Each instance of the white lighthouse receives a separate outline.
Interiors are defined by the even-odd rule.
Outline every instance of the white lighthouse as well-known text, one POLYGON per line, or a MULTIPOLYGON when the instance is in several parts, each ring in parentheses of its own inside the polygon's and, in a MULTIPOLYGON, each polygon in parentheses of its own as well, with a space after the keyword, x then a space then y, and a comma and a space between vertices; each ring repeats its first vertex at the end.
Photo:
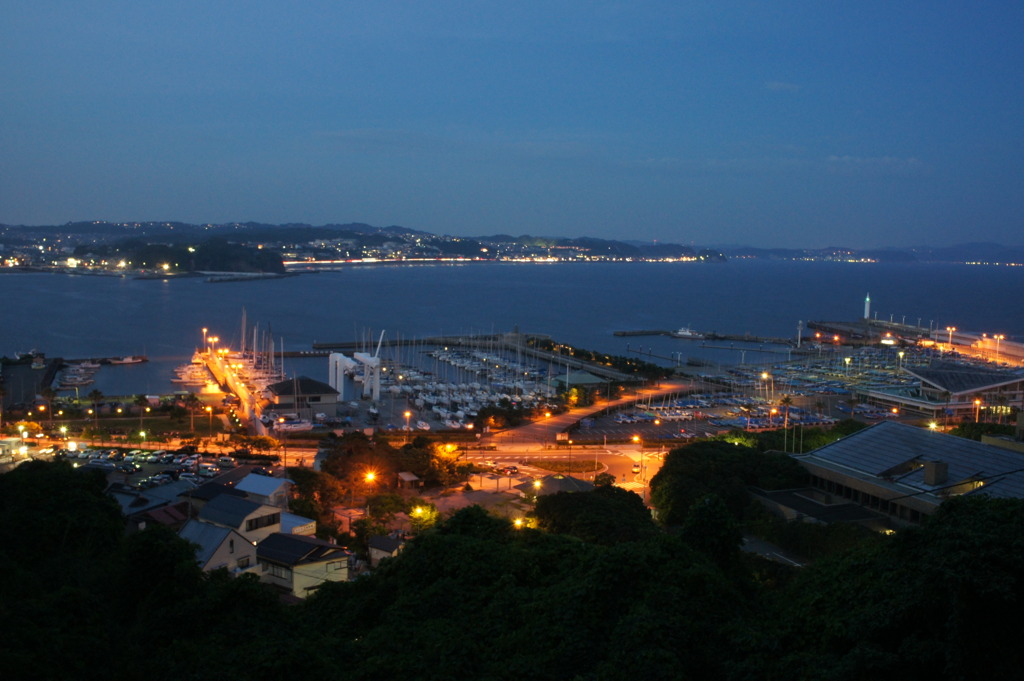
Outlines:
POLYGON ((864 319, 870 319, 870 309, 871 301, 869 292, 866 296, 864 306, 864 319))

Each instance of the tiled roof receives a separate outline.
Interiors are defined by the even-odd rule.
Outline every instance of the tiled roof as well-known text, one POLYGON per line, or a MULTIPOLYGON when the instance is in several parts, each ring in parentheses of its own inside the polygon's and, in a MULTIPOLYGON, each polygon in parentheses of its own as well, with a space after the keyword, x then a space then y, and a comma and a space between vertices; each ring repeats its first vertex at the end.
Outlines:
POLYGON ((261 541, 257 546, 257 554, 259 558, 286 565, 296 565, 306 563, 319 562, 331 559, 339 559, 343 556, 347 557, 350 553, 345 549, 337 545, 311 537, 280 533, 273 533, 261 541))
POLYGON ((222 494, 210 500, 199 513, 199 519, 237 529, 247 517, 262 506, 261 504, 239 497, 226 494, 222 494))
POLYGON ((199 547, 196 553, 197 562, 203 567, 207 564, 217 549, 232 531, 232 529, 193 519, 186 523, 179 532, 179 536, 199 547))

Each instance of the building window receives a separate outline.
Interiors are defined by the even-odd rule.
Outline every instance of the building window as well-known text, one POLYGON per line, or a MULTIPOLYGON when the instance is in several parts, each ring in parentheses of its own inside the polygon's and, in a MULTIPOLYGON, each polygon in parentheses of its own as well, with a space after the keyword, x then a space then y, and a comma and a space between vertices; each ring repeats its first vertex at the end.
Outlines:
POLYGON ((263 566, 264 572, 269 573, 271 576, 282 579, 291 579, 291 570, 290 568, 273 563, 263 562, 263 566))
POLYGON ((243 569, 248 568, 250 563, 250 557, 246 556, 239 559, 237 563, 238 568, 243 569))
POLYGON ((229 540, 229 554, 233 554, 235 550, 234 540, 233 538, 229 540))
POLYGON ((280 523, 280 513, 273 513, 261 517, 249 519, 246 523, 246 530, 251 531, 280 523))

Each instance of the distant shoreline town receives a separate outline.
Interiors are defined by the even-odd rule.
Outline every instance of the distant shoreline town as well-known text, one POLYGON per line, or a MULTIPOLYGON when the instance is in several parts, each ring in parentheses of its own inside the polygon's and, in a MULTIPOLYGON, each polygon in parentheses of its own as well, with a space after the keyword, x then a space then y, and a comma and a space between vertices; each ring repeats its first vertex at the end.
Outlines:
POLYGON ((317 226, 289 224, 232 223, 195 225, 175 222, 116 223, 99 221, 69 223, 58 226, 0 226, 0 272, 24 271, 99 274, 161 278, 173 276, 210 276, 210 281, 235 281, 258 277, 272 277, 358 265, 392 265, 488 263, 669 262, 721 263, 731 260, 765 259, 769 260, 880 263, 934 262, 985 265, 1024 266, 1024 248, 985 243, 964 244, 946 248, 866 249, 835 247, 815 249, 758 248, 742 246, 711 248, 668 243, 608 240, 589 237, 567 238, 499 235, 484 237, 437 235, 402 227, 380 228, 358 223, 317 226))

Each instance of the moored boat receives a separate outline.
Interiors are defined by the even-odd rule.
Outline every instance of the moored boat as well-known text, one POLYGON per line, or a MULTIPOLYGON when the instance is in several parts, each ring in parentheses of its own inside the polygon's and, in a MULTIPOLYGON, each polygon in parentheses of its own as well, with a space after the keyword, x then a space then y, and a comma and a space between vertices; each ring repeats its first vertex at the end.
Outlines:
POLYGON ((126 356, 122 357, 109 359, 109 364, 129 364, 142 363, 148 361, 147 356, 126 356))
POLYGON ((676 338, 701 340, 705 338, 705 334, 695 331, 686 325, 671 333, 672 336, 676 338))

